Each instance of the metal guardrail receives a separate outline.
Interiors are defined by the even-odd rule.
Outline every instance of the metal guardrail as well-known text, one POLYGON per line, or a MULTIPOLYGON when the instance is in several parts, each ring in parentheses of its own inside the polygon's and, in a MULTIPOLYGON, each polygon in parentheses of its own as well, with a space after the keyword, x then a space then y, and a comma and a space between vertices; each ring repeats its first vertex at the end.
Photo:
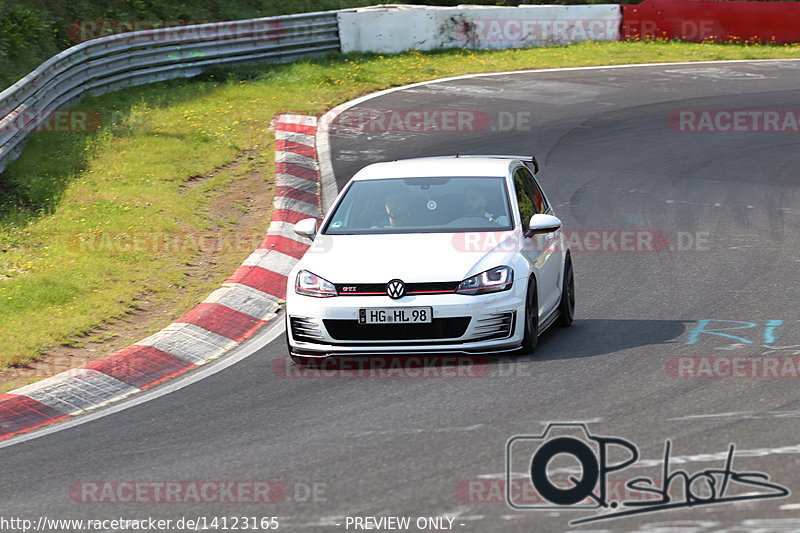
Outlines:
POLYGON ((26 76, 0 93, 0 172, 21 153, 26 136, 42 117, 78 100, 86 94, 95 95, 115 89, 179 77, 191 77, 212 66, 268 61, 287 62, 302 57, 316 56, 340 51, 340 44, 337 15, 341 10, 158 29, 118 34, 84 42, 57 54, 26 76))

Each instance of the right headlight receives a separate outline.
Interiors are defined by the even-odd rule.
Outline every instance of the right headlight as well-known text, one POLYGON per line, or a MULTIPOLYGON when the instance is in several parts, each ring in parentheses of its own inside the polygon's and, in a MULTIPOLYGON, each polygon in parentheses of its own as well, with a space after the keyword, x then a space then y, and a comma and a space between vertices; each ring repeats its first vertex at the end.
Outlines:
POLYGON ((306 270, 302 270, 298 274, 296 279, 295 288, 296 293, 298 294, 316 297, 332 297, 338 295, 335 286, 330 282, 306 270))
POLYGON ((466 279, 461 282, 456 290, 456 293, 474 295, 497 292, 508 290, 512 287, 513 281, 513 269, 508 266, 499 266, 466 279))

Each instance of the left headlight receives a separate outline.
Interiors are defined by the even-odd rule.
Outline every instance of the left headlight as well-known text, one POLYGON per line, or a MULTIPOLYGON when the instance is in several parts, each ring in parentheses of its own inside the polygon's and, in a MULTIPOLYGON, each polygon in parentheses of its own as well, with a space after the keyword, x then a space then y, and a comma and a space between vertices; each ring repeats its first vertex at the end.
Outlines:
POLYGON ((461 282, 455 292, 463 294, 475 295, 509 290, 512 286, 513 280, 513 271, 511 267, 505 266, 499 266, 466 279, 461 282))
POLYGON ((337 296, 337 292, 335 286, 330 282, 306 270, 302 270, 298 274, 296 279, 295 288, 296 293, 298 294, 316 297, 330 297, 337 296))

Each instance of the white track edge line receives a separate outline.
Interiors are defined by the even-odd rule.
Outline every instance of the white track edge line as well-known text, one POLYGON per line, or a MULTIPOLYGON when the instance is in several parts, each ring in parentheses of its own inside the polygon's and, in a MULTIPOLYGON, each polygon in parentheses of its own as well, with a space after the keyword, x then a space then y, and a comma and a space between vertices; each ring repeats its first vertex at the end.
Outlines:
POLYGON ((95 411, 84 413, 30 432, 19 435, 0 442, 0 449, 72 428, 127 409, 171 393, 218 373, 254 354, 279 337, 284 330, 284 321, 280 313, 263 330, 247 341, 235 348, 229 353, 190 372, 184 376, 177 377, 149 390, 145 390, 95 411))

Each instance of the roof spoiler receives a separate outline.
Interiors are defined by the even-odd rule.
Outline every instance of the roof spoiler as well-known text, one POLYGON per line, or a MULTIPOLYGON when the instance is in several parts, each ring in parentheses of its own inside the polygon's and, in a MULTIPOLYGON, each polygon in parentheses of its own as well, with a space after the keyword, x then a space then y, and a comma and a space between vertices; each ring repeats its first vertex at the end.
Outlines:
POLYGON ((536 157, 531 155, 527 156, 515 155, 478 155, 456 154, 456 158, 476 158, 474 157, 509 159, 521 160, 535 175, 539 170, 539 166, 536 157))
POLYGON ((514 155, 502 155, 494 154, 490 155, 476 154, 457 154, 454 156, 434 156, 415 158, 412 159, 431 159, 455 157, 458 158, 487 158, 510 159, 518 160, 522 162, 535 174, 537 174, 539 170, 538 162, 535 156, 530 155, 526 156, 514 155))

